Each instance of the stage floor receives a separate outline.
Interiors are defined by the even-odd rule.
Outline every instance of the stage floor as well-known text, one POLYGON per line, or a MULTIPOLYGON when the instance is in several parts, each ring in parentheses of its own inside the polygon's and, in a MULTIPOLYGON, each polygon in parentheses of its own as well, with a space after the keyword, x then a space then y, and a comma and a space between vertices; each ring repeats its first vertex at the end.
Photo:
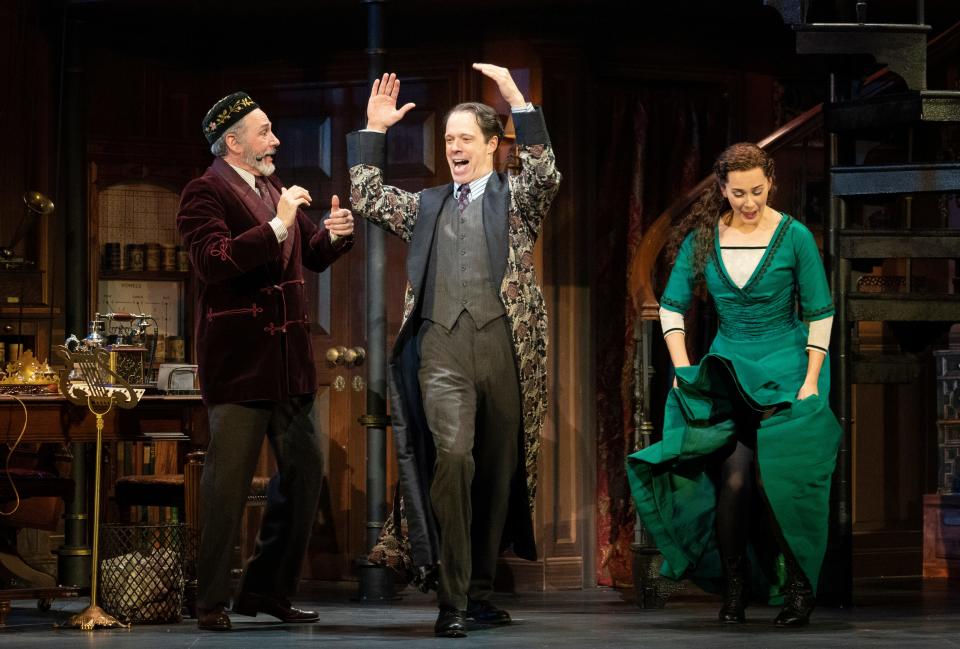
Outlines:
POLYGON ((855 608, 817 608, 810 627, 794 630, 776 629, 770 624, 778 609, 771 607, 750 607, 746 625, 730 627, 715 622, 719 601, 706 595, 682 595, 660 610, 640 610, 615 590, 605 588, 537 594, 499 595, 494 601, 511 612, 515 621, 511 626, 472 629, 467 640, 433 638, 432 628, 436 615, 432 597, 405 590, 402 599, 384 606, 350 602, 351 591, 328 589, 297 599, 297 605, 320 610, 321 622, 307 625, 282 624, 263 614, 255 618, 231 615, 234 630, 226 633, 199 632, 192 618, 175 624, 89 632, 51 628, 85 606, 87 599, 55 601, 51 610, 41 614, 32 601, 14 602, 6 628, 0 629, 0 647, 81 647, 154 649, 180 647, 202 648, 283 647, 339 648, 468 646, 472 647, 649 648, 796 647, 858 647, 907 649, 913 647, 960 647, 960 584, 916 579, 890 579, 857 584, 855 608))

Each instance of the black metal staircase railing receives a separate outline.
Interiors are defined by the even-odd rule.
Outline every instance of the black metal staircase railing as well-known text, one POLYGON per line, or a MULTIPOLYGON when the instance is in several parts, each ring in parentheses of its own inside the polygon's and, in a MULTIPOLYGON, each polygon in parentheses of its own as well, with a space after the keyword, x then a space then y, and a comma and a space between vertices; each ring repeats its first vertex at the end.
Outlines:
MULTIPOLYGON (((916 163, 917 155, 938 159, 916 143, 916 126, 960 123, 960 91, 927 90, 927 36, 931 28, 924 24, 924 1, 916 0, 916 24, 867 23, 868 2, 856 2, 856 23, 807 23, 807 0, 764 0, 767 5, 776 8, 797 33, 797 53, 833 56, 868 55, 900 76, 907 89, 881 96, 866 98, 856 94, 858 79, 849 72, 837 72, 830 75, 830 102, 825 109, 825 126, 828 133, 830 208, 826 253, 837 310, 838 333, 833 342, 835 409, 844 430, 834 482, 830 548, 824 569, 824 585, 841 604, 852 603, 852 390, 853 383, 898 383, 916 379, 920 365, 906 355, 863 354, 853 347, 854 333, 862 321, 960 322, 960 293, 911 293, 912 259, 960 258, 960 231, 949 229, 947 222, 937 222, 927 229, 915 227, 914 200, 922 195, 960 193, 960 165, 953 161, 916 163), (869 259, 904 259, 904 293, 864 292, 851 285, 855 267, 869 259), (878 230, 854 226, 850 214, 866 201, 888 200, 899 197, 903 228, 878 230), (863 165, 863 146, 857 148, 857 140, 868 141, 880 135, 888 138, 900 128, 903 142, 901 161, 880 165, 863 165)), ((835 67, 850 69, 846 62, 835 67)), ((922 219, 929 225, 938 219, 922 219)))

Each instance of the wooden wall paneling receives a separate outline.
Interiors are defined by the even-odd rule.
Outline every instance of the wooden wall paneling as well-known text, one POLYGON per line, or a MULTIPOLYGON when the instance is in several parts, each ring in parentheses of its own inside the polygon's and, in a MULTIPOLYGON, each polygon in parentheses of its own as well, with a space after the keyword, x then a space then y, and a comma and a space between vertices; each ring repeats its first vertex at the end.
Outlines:
MULTIPOLYGON (((526 97, 543 106, 563 182, 542 228, 534 259, 543 286, 549 319, 548 376, 548 409, 544 424, 539 468, 535 526, 539 558, 533 563, 510 556, 503 558, 497 578, 502 586, 518 591, 539 591, 582 587, 585 583, 584 554, 592 545, 590 538, 593 522, 591 479, 593 473, 592 428, 590 421, 590 343, 588 274, 587 239, 582 216, 585 194, 579 184, 590 172, 587 164, 580 164, 588 143, 583 131, 582 72, 573 52, 555 51, 545 55, 522 43, 496 43, 487 46, 497 51, 496 61, 511 68, 526 97)), ((508 112, 495 88, 484 85, 484 99, 503 112, 508 112)))
POLYGON ((147 127, 148 99, 144 92, 147 62, 135 57, 118 56, 116 52, 106 49, 107 45, 103 44, 104 49, 94 48, 88 50, 84 64, 84 70, 88 105, 87 116, 87 137, 117 141, 127 141, 152 135, 147 127))
MULTIPOLYGON (((17 0, 0 5, 0 86, 5 92, 5 99, 0 105, 0 116, 8 126, 6 142, 0 155, 0 246, 7 246, 26 212, 22 197, 27 190, 38 190, 57 202, 55 156, 59 36, 58 8, 24 0, 17 0)), ((50 342, 57 342, 63 327, 61 310, 57 305, 62 289, 63 264, 61 259, 52 257, 62 228, 57 221, 58 215, 56 211, 45 217, 28 216, 32 224, 23 240, 14 248, 15 256, 34 263, 26 268, 27 273, 6 272, 1 283, 8 289, 0 298, 1 337, 9 342, 23 342, 41 360, 47 360, 50 342), (9 297, 19 302, 8 302, 9 297)))
POLYGON ((583 100, 586 76, 578 52, 551 52, 544 67, 548 72, 549 87, 543 91, 545 115, 557 136, 555 147, 564 181, 555 203, 552 225, 548 227, 544 248, 550 243, 553 250, 547 278, 554 296, 556 365, 552 373, 555 389, 551 391, 556 415, 553 422, 558 452, 555 460, 557 484, 564 488, 556 490, 553 551, 547 555, 546 588, 579 587, 596 583, 592 568, 595 506, 595 442, 591 407, 592 348, 591 303, 589 285, 589 237, 583 216, 590 213, 592 164, 591 147, 590 106, 583 100))
POLYGON ((593 103, 583 99, 592 86, 580 51, 553 47, 544 52, 543 81, 543 99, 545 115, 552 132, 560 170, 564 177, 544 243, 554 249, 545 279, 557 297, 553 310, 557 317, 557 327, 553 334, 557 362, 552 374, 556 388, 550 392, 555 404, 554 426, 558 449, 555 480, 566 488, 557 491, 554 547, 547 572, 546 588, 591 587, 597 582, 594 569, 596 514, 596 435, 593 412, 593 328, 590 316, 593 310, 590 287, 590 250, 589 217, 595 206, 595 169, 593 103))

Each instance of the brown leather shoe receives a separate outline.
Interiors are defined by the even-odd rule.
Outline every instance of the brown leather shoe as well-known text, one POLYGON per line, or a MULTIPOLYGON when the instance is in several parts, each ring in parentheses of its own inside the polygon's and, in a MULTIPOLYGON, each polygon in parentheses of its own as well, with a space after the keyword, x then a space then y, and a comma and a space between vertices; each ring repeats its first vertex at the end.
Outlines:
POLYGON ((231 630, 231 622, 221 605, 208 611, 197 609, 197 620, 198 628, 202 630, 217 631, 227 631, 231 630))
POLYGON ((319 615, 316 611, 303 610, 293 607, 287 598, 279 596, 269 596, 251 592, 243 592, 238 595, 232 609, 234 613, 254 617, 260 612, 268 614, 279 619, 284 622, 293 623, 311 623, 319 620, 319 615))

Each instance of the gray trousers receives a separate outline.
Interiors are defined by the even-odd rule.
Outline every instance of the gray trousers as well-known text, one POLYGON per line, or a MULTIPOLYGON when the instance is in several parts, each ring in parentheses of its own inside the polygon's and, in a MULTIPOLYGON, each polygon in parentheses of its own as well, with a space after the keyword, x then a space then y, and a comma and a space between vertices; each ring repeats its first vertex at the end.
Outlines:
POLYGON ((264 437, 268 438, 277 461, 278 471, 269 482, 266 505, 253 556, 246 563, 241 589, 270 596, 286 597, 296 591, 301 566, 318 507, 322 475, 322 451, 314 420, 314 395, 305 395, 282 402, 263 402, 215 405, 208 408, 210 439, 201 479, 201 541, 198 559, 198 608, 205 610, 227 605, 229 598, 229 576, 232 551, 264 437))
POLYGON ((430 496, 440 535, 440 555, 438 601, 439 606, 465 610, 468 598, 487 599, 492 592, 497 559, 508 507, 511 479, 517 466, 521 414, 520 393, 508 322, 503 316, 478 329, 468 313, 463 312, 451 331, 433 322, 424 323, 420 338, 421 365, 418 375, 427 422, 431 430, 437 454, 430 496))

